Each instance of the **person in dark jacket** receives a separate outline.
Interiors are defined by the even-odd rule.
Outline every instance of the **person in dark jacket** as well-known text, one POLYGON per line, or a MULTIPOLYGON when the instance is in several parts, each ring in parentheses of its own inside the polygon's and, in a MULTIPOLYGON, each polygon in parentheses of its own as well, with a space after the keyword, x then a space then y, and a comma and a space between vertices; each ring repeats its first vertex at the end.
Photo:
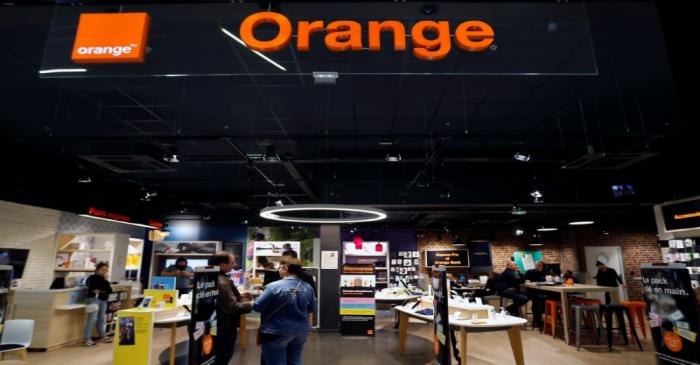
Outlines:
MULTIPOLYGON (((603 263, 597 260, 596 265, 598 270, 597 274, 594 278, 599 286, 614 287, 619 287, 618 283, 624 287, 623 281, 616 271, 613 269, 608 267, 603 263)), ((605 295, 606 304, 611 304, 611 297, 609 292, 606 292, 605 295)))
POLYGON ((235 256, 229 252, 219 251, 211 258, 211 264, 219 266, 220 272, 218 276, 217 321, 217 334, 215 337, 215 343, 216 365, 228 365, 233 356, 237 334, 237 328, 239 327, 241 314, 249 313, 252 309, 252 303, 249 296, 245 296, 246 302, 226 273, 232 271, 235 264, 235 256))
POLYGON ((519 272, 519 267, 512 261, 507 264, 506 268, 499 277, 496 284, 496 288, 500 296, 512 300, 512 304, 504 308, 512 315, 516 315, 520 313, 520 308, 527 303, 529 299, 526 295, 519 293, 520 284, 524 282, 523 276, 519 272))
MULTIPOLYGON (((543 323, 542 317, 544 301, 548 298, 547 294, 539 290, 527 290, 527 295, 532 302, 533 321, 536 328, 541 328, 543 323)), ((525 282, 542 282, 546 281, 546 273, 544 269, 544 262, 539 260, 536 264, 534 269, 527 270, 525 274, 525 282)))
POLYGON ((87 298, 86 302, 88 307, 98 307, 87 314, 87 318, 84 329, 83 337, 84 341, 83 345, 87 347, 92 347, 96 345, 92 340, 92 329, 96 326, 99 337, 98 341, 107 343, 112 342, 111 338, 106 337, 105 332, 105 319, 108 297, 112 292, 112 288, 106 278, 108 274, 109 268, 107 263, 102 262, 97 264, 94 275, 89 276, 86 282, 87 288, 87 298))

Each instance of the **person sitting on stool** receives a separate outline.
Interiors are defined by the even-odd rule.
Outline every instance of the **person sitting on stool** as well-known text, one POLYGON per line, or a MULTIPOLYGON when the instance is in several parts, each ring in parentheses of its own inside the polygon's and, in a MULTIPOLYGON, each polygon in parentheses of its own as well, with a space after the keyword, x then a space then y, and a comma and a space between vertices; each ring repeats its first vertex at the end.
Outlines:
POLYGON ((507 265, 505 270, 500 275, 496 284, 497 291, 502 298, 512 299, 513 303, 505 308, 511 315, 518 315, 520 308, 527 303, 529 299, 526 295, 519 293, 520 284, 524 282, 523 276, 519 274, 519 269, 515 262, 510 261, 507 265))
MULTIPOLYGON (((532 310, 534 326, 538 328, 542 328, 543 322, 542 317, 544 300, 548 297, 539 290, 528 290, 527 294, 531 301, 532 299, 532 310)), ((546 281, 546 274, 544 270, 544 261, 538 261, 535 266, 535 269, 527 270, 524 276, 526 282, 542 282, 546 281)))

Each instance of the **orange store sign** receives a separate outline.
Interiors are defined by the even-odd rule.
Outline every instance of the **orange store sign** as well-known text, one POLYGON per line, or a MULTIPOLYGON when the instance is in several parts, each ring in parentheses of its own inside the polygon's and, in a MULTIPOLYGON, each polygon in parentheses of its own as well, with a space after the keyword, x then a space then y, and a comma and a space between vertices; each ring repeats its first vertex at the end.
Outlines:
MULTIPOLYGON (((359 22, 344 20, 334 21, 326 24, 321 20, 313 21, 298 21, 296 46, 299 51, 310 51, 310 38, 313 33, 325 32, 324 43, 329 50, 338 52, 367 50, 376 51, 381 50, 380 37, 381 32, 391 32, 393 36, 393 50, 398 51, 406 51, 406 29, 402 22, 391 20, 368 22, 368 46, 363 45, 362 26, 359 22)), ((241 23, 240 30, 241 38, 249 48, 262 52, 270 52, 280 50, 288 45, 292 37, 292 22, 282 14, 273 12, 259 12, 249 16, 241 23), (255 37, 255 31, 258 26, 265 23, 275 24, 279 29, 276 36, 269 40, 260 40, 255 37)), ((452 47, 449 21, 419 21, 413 25, 410 31, 413 56, 423 60, 440 60, 448 55, 452 47), (428 38, 425 33, 433 33, 435 37, 428 38)), ((493 42, 495 34, 491 26, 483 21, 469 20, 458 25, 454 32, 454 40, 458 47, 469 52, 480 52, 486 50, 493 42)))
POLYGON ((150 15, 143 13, 81 13, 71 57, 74 62, 83 64, 94 63, 143 63, 145 58, 147 40, 150 22, 150 15))

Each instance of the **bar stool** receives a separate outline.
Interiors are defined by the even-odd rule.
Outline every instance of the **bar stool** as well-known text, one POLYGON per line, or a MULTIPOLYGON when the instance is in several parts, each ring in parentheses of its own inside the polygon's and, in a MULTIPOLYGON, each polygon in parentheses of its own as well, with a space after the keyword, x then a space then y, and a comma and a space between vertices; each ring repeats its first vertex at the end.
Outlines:
POLYGON ((577 351, 580 350, 581 340, 581 322, 582 316, 590 336, 592 337, 596 345, 600 345, 599 339, 598 330, 602 323, 600 312, 598 306, 592 305, 578 305, 578 304, 571 307, 572 312, 574 312, 576 345, 577 351))
POLYGON ((621 301, 620 305, 627 307, 632 314, 631 319, 631 327, 635 327, 634 316, 639 322, 641 331, 645 339, 647 338, 646 325, 644 319, 647 306, 644 301, 621 301))
POLYGON ((557 317, 561 311, 561 302, 554 300, 545 300, 544 306, 543 321, 543 325, 541 329, 541 333, 545 333, 548 323, 551 327, 551 333, 554 338, 556 337, 556 331, 557 317))
POLYGON ((609 351, 612 351, 612 317, 614 313, 617 318, 618 325, 618 329, 623 338, 625 345, 629 344, 624 316, 625 314, 630 324, 630 332, 637 342, 640 351, 643 351, 643 349, 634 327, 633 322, 629 308, 621 305, 611 304, 601 304, 599 307, 600 314, 605 316, 605 319, 607 327, 607 342, 609 351))

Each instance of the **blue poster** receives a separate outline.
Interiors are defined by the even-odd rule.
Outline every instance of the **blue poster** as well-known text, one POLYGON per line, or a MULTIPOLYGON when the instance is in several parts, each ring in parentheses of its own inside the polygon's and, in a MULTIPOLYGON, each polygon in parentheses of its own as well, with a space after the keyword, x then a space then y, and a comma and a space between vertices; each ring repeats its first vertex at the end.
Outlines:
POLYGON ((150 289, 169 290, 176 290, 176 277, 171 277, 153 276, 151 282, 150 289))

